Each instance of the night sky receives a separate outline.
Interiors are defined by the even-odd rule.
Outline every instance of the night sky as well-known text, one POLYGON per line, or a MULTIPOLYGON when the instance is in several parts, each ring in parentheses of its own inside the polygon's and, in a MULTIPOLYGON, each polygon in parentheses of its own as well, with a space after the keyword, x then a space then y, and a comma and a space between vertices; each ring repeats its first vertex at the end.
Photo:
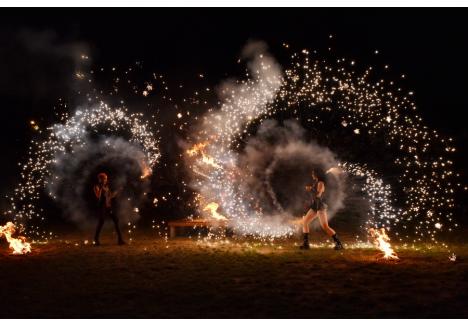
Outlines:
POLYGON ((405 74, 407 78, 401 86, 415 91, 415 101, 425 122, 445 135, 454 137, 459 150, 455 168, 465 172, 467 159, 464 147, 468 135, 463 117, 468 104, 466 94, 468 70, 468 29, 466 25, 466 11, 459 9, 372 9, 159 9, 146 9, 36 9, 22 10, 2 9, 0 16, 0 91, 2 119, 1 140, 2 194, 9 192, 18 180, 18 162, 25 157, 27 146, 34 134, 29 125, 30 120, 49 121, 58 98, 70 99, 74 90, 75 59, 70 53, 78 49, 86 50, 91 58, 90 68, 115 65, 124 66, 140 60, 146 69, 160 73, 175 82, 194 83, 195 76, 203 72, 206 84, 216 85, 228 76, 239 75, 237 59, 244 44, 251 39, 265 40, 269 45, 271 52, 282 63, 280 47, 284 41, 299 50, 303 48, 315 49, 327 56, 328 47, 332 48, 332 57, 344 57, 356 60, 358 68, 390 66, 389 77, 405 74))

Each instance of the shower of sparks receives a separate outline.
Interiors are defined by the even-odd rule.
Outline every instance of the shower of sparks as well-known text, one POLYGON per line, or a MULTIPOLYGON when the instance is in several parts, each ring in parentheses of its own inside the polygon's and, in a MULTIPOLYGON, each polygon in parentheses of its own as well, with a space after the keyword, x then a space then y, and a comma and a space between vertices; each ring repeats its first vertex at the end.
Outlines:
MULTIPOLYGON (((132 92, 147 99, 160 97, 173 106, 172 123, 166 127, 185 132, 194 124, 197 128, 186 139, 193 146, 182 155, 193 174, 193 182, 189 184, 180 179, 184 194, 189 187, 199 192, 192 202, 182 203, 190 207, 196 207, 198 214, 211 219, 215 213, 227 220, 227 225, 240 235, 252 235, 264 241, 294 234, 296 228, 290 220, 285 219, 281 210, 274 216, 266 216, 255 195, 246 191, 242 183, 249 169, 238 162, 246 139, 256 134, 253 127, 268 119, 274 119, 284 115, 297 119, 319 142, 327 138, 327 146, 337 154, 340 167, 329 167, 330 173, 346 173, 368 202, 368 211, 361 226, 364 231, 385 228, 396 239, 404 243, 428 240, 439 243, 436 236, 441 231, 451 232, 457 225, 453 218, 454 196, 460 185, 451 157, 456 150, 452 138, 445 138, 424 124, 412 99, 413 92, 398 86, 398 82, 383 78, 372 66, 359 73, 356 61, 339 58, 329 62, 318 58, 315 51, 303 50, 294 54, 288 44, 283 44, 291 60, 282 68, 266 53, 258 53, 251 57, 244 79, 224 84, 220 88, 221 99, 214 106, 209 98, 214 87, 203 87, 179 101, 169 93, 169 86, 162 75, 154 73, 152 81, 138 87, 129 76, 137 70, 130 68, 122 71, 123 76, 115 76, 109 96, 123 93, 127 81, 132 92), (365 156, 342 154, 338 145, 345 141, 353 146, 368 149, 365 156), (377 149, 393 153, 393 159, 375 164, 366 164, 378 158, 377 149), (197 116, 195 110, 208 112, 202 116, 197 116), (391 178, 385 174, 388 170, 392 171, 391 178), (377 146, 371 140, 379 141, 377 146)), ((86 133, 103 127, 110 133, 124 129, 130 131, 130 141, 140 145, 146 155, 146 161, 140 162, 142 179, 149 177, 159 157, 158 140, 141 114, 130 114, 125 107, 111 107, 103 104, 79 111, 71 116, 63 113, 60 124, 47 128, 31 120, 30 127, 40 135, 47 135, 46 139, 32 142, 27 159, 21 166, 21 181, 10 198, 11 208, 6 214, 16 221, 40 221, 46 219, 39 204, 40 194, 51 180, 50 170, 57 153, 83 143, 86 133)), ((169 191, 158 195, 152 200, 155 208, 181 199, 169 191)), ((51 234, 40 230, 37 223, 30 223, 27 230, 28 235, 47 239, 51 234)), ((83 83, 91 83, 98 72, 93 70, 89 73, 77 72, 75 77, 83 83)), ((167 223, 154 220, 151 226, 167 238, 167 223)), ((89 103, 102 101, 103 93, 96 90, 87 95, 89 103)), ((205 74, 199 74, 200 84, 205 81, 205 74)), ((129 234, 135 228, 129 225, 129 234)), ((112 68, 112 72, 117 74, 118 69, 112 68)), ((176 162, 175 169, 182 168, 176 162)))
MULTIPOLYGON (((371 170, 358 172, 365 174, 368 193, 372 201, 371 208, 374 224, 377 216, 381 225, 387 227, 394 226, 403 231, 409 231, 398 235, 402 241, 414 241, 426 239, 437 242, 435 235, 440 230, 436 225, 447 223, 456 226, 453 220, 454 197, 455 189, 461 185, 456 180, 458 176, 453 170, 450 156, 455 150, 452 139, 442 137, 435 131, 425 126, 411 98, 412 92, 406 92, 392 81, 373 76, 373 67, 368 68, 361 75, 349 69, 349 61, 340 58, 333 65, 321 60, 312 60, 307 50, 301 54, 293 54, 291 67, 285 70, 286 80, 278 97, 278 103, 288 103, 286 107, 277 107, 283 110, 298 110, 303 107, 313 112, 309 122, 312 127, 318 127, 331 119, 337 121, 336 126, 344 129, 344 134, 348 137, 356 137, 356 141, 365 141, 360 136, 364 134, 376 139, 384 139, 388 149, 398 153, 392 162, 388 162, 398 172, 397 181, 392 188, 404 194, 404 202, 400 203, 391 202, 394 196, 389 185, 384 186, 381 177, 371 170), (394 205, 399 205, 398 209, 390 208, 394 205)), ((368 150, 372 154, 372 146, 368 150)), ((356 169, 351 163, 350 168, 356 169)))
POLYGON ((14 223, 8 222, 3 226, 0 225, 0 237, 4 236, 9 244, 9 248, 11 249, 13 254, 19 255, 29 253, 31 252, 31 243, 27 242, 25 237, 21 236, 14 237, 14 234, 17 233, 17 229, 14 223))
MULTIPOLYGON (((373 146, 368 139, 383 140, 384 144, 378 149, 385 148, 395 153, 393 160, 386 162, 381 172, 370 168, 361 161, 370 158, 356 156, 340 159, 338 149, 337 154, 344 172, 361 180, 361 189, 369 202, 369 211, 362 227, 366 232, 371 228, 385 228, 393 231, 398 240, 406 243, 427 240, 441 244, 436 237, 437 232, 444 229, 450 231, 457 226, 453 219, 454 195, 460 184, 453 169, 451 155, 456 151, 451 138, 445 138, 424 124, 412 99, 413 92, 404 90, 395 82, 378 76, 374 68, 370 67, 360 73, 355 71, 355 61, 339 58, 332 63, 316 58, 307 49, 290 55, 291 62, 279 73, 273 59, 263 55, 256 56, 250 64, 244 79, 223 88, 221 93, 225 96, 218 109, 212 109, 202 118, 202 127, 193 138, 199 142, 191 150, 202 144, 202 148, 188 153, 190 159, 201 151, 197 161, 190 164, 195 176, 194 188, 205 198, 211 198, 239 233, 257 235, 261 237, 292 235, 293 229, 288 221, 265 223, 263 214, 256 204, 254 194, 246 193, 241 185, 245 168, 238 165, 238 157, 242 149, 242 142, 254 135, 249 127, 275 117, 280 113, 289 114, 316 133, 317 139, 335 137, 330 145, 332 149, 345 138, 353 138, 355 143, 362 142, 372 157, 373 146), (386 181, 384 167, 392 170, 392 182, 386 181), (217 166, 208 166, 201 168, 205 156, 217 166)), ((199 206, 199 212, 203 215, 203 206, 199 206)))
MULTIPOLYGON (((51 174, 52 168, 56 162, 57 154, 69 152, 78 147, 86 145, 87 135, 94 132, 104 132, 110 134, 123 131, 130 133, 129 142, 139 146, 145 155, 145 160, 140 162, 141 174, 142 179, 148 177, 159 158, 158 139, 154 134, 149 123, 143 120, 143 114, 131 113, 124 107, 113 108, 102 102, 98 105, 85 108, 79 108, 71 117, 65 112, 60 118, 60 122, 47 128, 47 134, 44 139, 33 140, 29 149, 28 158, 21 166, 21 181, 16 188, 13 196, 9 197, 11 204, 11 209, 4 213, 16 220, 27 225, 26 234, 35 237, 40 237, 44 240, 48 240, 51 234, 41 229, 37 221, 45 220, 45 215, 39 203, 41 196, 49 182, 54 183, 54 178, 51 174)), ((48 193, 54 200, 56 194, 48 193)), ((31 124, 36 125, 32 120, 31 124)))
POLYGON ((341 167, 349 176, 353 176, 356 180, 365 179, 360 184, 360 190, 366 195, 366 199, 369 203, 369 207, 365 221, 361 227, 365 230, 376 228, 388 227, 399 222, 399 217, 401 214, 401 210, 395 208, 392 198, 391 186, 383 181, 376 172, 363 166, 357 164, 347 163, 343 163, 341 167))

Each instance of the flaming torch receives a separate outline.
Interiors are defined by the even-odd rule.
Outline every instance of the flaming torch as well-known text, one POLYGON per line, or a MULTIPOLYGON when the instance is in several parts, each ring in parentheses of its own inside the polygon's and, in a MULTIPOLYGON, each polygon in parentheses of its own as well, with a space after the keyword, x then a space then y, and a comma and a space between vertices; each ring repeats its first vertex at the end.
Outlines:
POLYGON ((399 258, 391 246, 390 241, 390 239, 386 232, 384 228, 378 229, 369 228, 369 233, 372 238, 373 238, 373 242, 376 247, 380 250, 381 250, 384 255, 383 258, 388 260, 390 259, 399 260, 399 258))
POLYGON ((31 244, 27 242, 25 237, 21 236, 15 237, 12 236, 16 231, 16 226, 11 222, 7 222, 4 226, 0 226, 0 236, 4 236, 9 244, 9 248, 12 249, 12 254, 25 254, 31 252, 31 244))
POLYGON ((151 170, 146 163, 147 162, 141 161, 143 162, 140 162, 142 173, 140 177, 142 180, 146 178, 152 174, 152 172, 151 170))

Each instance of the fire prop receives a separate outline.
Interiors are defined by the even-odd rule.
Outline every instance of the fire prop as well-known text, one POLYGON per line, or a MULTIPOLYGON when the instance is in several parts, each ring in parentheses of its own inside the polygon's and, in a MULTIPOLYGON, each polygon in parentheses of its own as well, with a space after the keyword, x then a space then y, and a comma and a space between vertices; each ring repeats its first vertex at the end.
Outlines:
POLYGON ((389 259, 399 260, 399 258, 391 246, 389 237, 386 233, 385 229, 384 228, 378 229, 374 229, 373 228, 369 229, 369 235, 373 238, 373 242, 376 247, 380 250, 381 250, 384 255, 383 258, 388 260, 389 259))
POLYGON ((211 215, 211 217, 217 220, 227 220, 227 218, 223 215, 217 212, 219 205, 215 202, 211 202, 202 210, 205 211, 209 211, 211 215))
POLYGON ((207 142, 203 142, 201 143, 195 144, 193 147, 187 150, 187 154, 191 157, 197 156, 201 156, 201 162, 210 166, 217 169, 221 169, 222 167, 218 164, 216 163, 214 158, 211 156, 207 154, 205 148, 210 144, 207 142))
POLYGON ((0 226, 0 236, 5 236, 6 239, 13 254, 19 254, 17 255, 29 253, 31 252, 31 243, 27 242, 25 237, 21 236, 15 237, 12 236, 16 233, 16 226, 11 222, 7 222, 4 226, 0 226))
POLYGON ((148 177, 152 174, 152 170, 151 169, 146 163, 147 162, 141 161, 143 162, 140 162, 142 173, 140 177, 142 180, 147 178, 148 177))

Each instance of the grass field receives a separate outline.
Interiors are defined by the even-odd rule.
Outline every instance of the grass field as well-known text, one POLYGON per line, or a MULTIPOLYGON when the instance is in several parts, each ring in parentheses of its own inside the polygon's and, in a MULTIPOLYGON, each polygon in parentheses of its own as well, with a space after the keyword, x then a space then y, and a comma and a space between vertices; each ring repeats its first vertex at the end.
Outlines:
POLYGON ((2 300, 0 314, 1 318, 16 317, 83 317, 222 318, 278 318, 425 317, 468 317, 468 245, 453 248, 458 256, 457 261, 451 262, 446 251, 436 249, 398 249, 400 261, 383 261, 376 250, 369 248, 353 249, 337 252, 325 246, 302 252, 296 249, 293 241, 273 245, 249 245, 235 241, 225 244, 201 244, 189 239, 168 240, 141 239, 123 247, 116 246, 110 238, 104 238, 102 247, 94 247, 70 238, 68 242, 56 240, 44 245, 35 244, 32 253, 26 256, 12 256, 4 244, 0 249, 0 267, 2 300))

